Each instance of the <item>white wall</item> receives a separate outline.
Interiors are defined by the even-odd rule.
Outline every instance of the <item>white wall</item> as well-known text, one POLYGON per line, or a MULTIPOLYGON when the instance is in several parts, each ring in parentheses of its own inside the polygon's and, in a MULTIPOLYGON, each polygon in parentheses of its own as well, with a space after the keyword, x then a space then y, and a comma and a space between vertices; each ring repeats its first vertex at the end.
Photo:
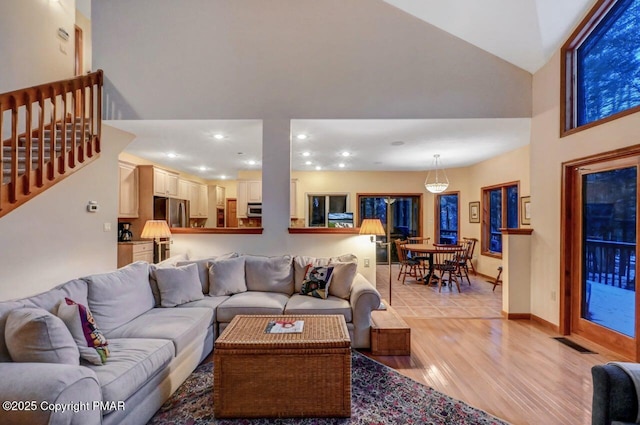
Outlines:
POLYGON ((50 0, 22 0, 16 1, 2 0, 0 17, 0 57, 2 61, 0 68, 0 93, 72 77, 74 64, 74 42, 75 0, 62 0, 58 3, 50 0), (58 28, 64 28, 69 34, 69 40, 65 41, 57 36, 58 28))
POLYGON ((134 139, 132 135, 103 125, 103 136, 102 151, 99 159, 68 177, 40 195, 0 219, 0 300, 22 297, 41 292, 73 278, 114 269, 117 264, 117 250, 118 165, 117 160, 118 153, 134 139), (85 208, 89 200, 99 201, 100 210, 96 213, 88 213, 85 208), (111 231, 103 232, 103 223, 111 223, 111 231))
POLYGON ((563 138, 559 138, 560 122, 560 53, 557 53, 548 64, 534 75, 533 87, 534 93, 531 147, 531 186, 532 214, 531 223, 534 230, 532 237, 532 313, 554 324, 559 324, 560 241, 562 166, 563 162, 632 145, 640 144, 640 113, 636 113, 563 138), (556 300, 552 300, 552 292, 556 292, 556 300))

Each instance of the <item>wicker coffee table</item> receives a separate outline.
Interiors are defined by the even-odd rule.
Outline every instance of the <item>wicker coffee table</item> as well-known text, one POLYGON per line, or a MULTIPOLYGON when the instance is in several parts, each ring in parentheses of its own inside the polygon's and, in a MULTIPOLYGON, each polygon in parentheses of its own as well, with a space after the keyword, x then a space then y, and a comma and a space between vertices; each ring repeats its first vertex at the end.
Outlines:
POLYGON ((215 343, 214 356, 214 413, 216 418, 297 417, 349 417, 351 413, 351 363, 350 340, 344 317, 339 315, 254 316, 240 315, 234 318, 215 343), (270 320, 304 320, 303 333, 289 334, 269 334, 264 331, 270 320))

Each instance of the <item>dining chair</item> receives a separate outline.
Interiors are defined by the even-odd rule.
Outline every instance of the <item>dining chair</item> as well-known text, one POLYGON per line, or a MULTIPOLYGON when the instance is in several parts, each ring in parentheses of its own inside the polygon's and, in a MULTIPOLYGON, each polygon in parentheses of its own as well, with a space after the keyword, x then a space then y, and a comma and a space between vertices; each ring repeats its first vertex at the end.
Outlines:
POLYGON ((449 287, 452 287, 452 282, 455 282, 458 292, 461 292, 460 283, 459 284, 461 258, 464 256, 465 250, 462 246, 458 245, 442 244, 433 244, 436 248, 434 255, 434 262, 433 267, 435 271, 439 273, 439 279, 442 284, 437 288, 440 293, 444 282, 447 282, 449 287))
POLYGON ((493 282, 489 282, 494 284, 492 291, 495 291, 496 287, 500 285, 502 285, 502 280, 501 275, 503 270, 502 266, 497 267, 498 273, 497 275, 493 282))
POLYGON ((470 247, 466 255, 466 264, 465 268, 468 272, 468 266, 470 266, 472 271, 474 275, 477 275, 477 273, 474 266, 472 261, 475 249, 476 243, 477 245, 478 239, 476 238, 469 238, 463 237, 464 242, 465 241, 470 241, 470 247))
POLYGON ((458 259, 459 263, 459 268, 458 272, 459 274, 460 280, 465 280, 463 279, 465 276, 470 286, 471 284, 468 272, 468 265, 470 262, 470 258, 472 258, 472 252, 474 248, 475 244, 473 240, 465 238, 460 242, 460 245, 464 251, 463 252, 458 259))
POLYGON ((407 241, 396 239, 394 242, 396 249, 400 266, 399 274, 398 275, 397 280, 400 280, 400 276, 402 276, 402 282, 404 285, 406 278, 407 274, 408 276, 418 277, 417 270, 421 266, 420 261, 407 257, 407 251, 402 247, 407 244, 407 241))
MULTIPOLYGON (((427 264, 429 260, 429 257, 424 255, 414 255, 409 250, 408 254, 408 258, 411 258, 420 261, 420 265, 422 269, 423 273, 427 271, 427 264)), ((430 237, 424 237, 419 236, 415 237, 408 237, 407 240, 409 244, 428 244, 430 240, 430 237)))

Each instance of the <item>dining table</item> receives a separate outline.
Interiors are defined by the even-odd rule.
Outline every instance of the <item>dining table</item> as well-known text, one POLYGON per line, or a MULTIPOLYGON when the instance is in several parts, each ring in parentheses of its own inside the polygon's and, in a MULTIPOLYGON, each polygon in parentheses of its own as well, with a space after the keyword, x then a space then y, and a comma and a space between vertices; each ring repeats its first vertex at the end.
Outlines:
POLYGON ((420 244, 410 243, 401 245, 401 249, 413 254, 416 253, 425 254, 429 263, 429 267, 428 274, 422 278, 425 285, 431 284, 432 280, 437 280, 437 278, 434 274, 434 266, 433 255, 439 249, 434 245, 429 243, 425 244, 420 244))

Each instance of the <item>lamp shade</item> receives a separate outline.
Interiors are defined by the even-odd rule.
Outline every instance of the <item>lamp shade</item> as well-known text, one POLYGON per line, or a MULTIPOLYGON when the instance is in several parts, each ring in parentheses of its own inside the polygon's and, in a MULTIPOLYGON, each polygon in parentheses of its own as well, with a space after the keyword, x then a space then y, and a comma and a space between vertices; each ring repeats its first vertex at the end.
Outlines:
POLYGON ((364 219, 360 227, 360 234, 365 235, 384 235, 386 234, 381 222, 380 219, 364 219))
POLYGON ((144 239, 152 239, 167 238, 171 237, 171 232, 167 223, 165 220, 148 220, 145 224, 140 237, 144 239))

